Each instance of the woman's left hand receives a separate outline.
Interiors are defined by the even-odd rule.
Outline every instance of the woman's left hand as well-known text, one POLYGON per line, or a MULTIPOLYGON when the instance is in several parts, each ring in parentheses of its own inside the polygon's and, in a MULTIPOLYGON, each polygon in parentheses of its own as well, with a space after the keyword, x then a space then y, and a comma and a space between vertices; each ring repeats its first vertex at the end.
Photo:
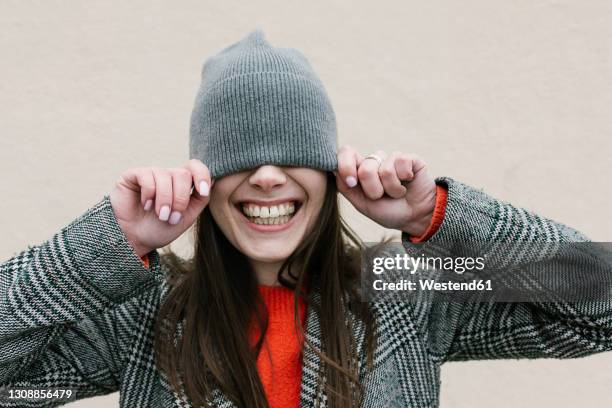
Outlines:
POLYGON ((388 156, 382 151, 376 152, 374 156, 380 157, 380 163, 376 157, 363 157, 351 147, 343 146, 338 150, 338 169, 336 173, 336 182, 338 189, 357 210, 377 223, 387 228, 402 230, 412 236, 421 236, 427 229, 432 219, 436 198, 436 185, 434 179, 428 172, 426 163, 415 155, 395 152, 388 156))

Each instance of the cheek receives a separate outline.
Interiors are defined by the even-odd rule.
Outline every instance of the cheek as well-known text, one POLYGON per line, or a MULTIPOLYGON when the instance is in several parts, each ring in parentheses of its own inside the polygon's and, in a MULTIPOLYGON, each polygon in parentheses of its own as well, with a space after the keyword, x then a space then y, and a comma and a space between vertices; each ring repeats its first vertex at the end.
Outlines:
POLYGON ((326 188, 325 184, 322 183, 313 188, 310 195, 312 216, 311 222, 315 222, 319 215, 323 206, 325 200, 326 188))
POLYGON ((306 228, 305 235, 311 232, 315 227, 319 218, 321 211, 321 203, 316 203, 313 207, 309 209, 309 213, 307 215, 308 218, 306 228))
POLYGON ((212 217, 219 228, 225 236, 232 244, 236 245, 234 236, 233 229, 231 222, 231 214, 229 214, 229 208, 221 199, 211 196, 211 199, 208 205, 208 208, 211 213, 212 217))
POLYGON ((223 218, 221 215, 222 210, 218 199, 215 199, 214 195, 212 195, 210 200, 207 206, 209 211, 211 212, 213 218, 217 224, 217 225, 221 226, 221 220, 222 222, 223 218))

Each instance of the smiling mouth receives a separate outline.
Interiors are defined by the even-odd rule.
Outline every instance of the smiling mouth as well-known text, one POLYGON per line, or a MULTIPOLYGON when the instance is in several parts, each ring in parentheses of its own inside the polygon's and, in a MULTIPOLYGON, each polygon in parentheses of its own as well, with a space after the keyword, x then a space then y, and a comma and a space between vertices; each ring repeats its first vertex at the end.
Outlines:
POLYGON ((295 215, 301 206, 301 203, 294 201, 288 201, 286 202, 268 206, 259 205, 252 203, 244 202, 240 204, 241 211, 250 222, 260 225, 280 225, 288 223, 295 215))

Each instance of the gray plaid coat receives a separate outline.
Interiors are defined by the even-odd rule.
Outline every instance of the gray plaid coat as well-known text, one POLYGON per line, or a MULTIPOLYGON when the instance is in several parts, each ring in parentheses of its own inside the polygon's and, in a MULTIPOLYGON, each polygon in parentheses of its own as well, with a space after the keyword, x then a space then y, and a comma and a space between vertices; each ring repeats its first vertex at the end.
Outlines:
MULTIPOLYGON (((31 246, 0 265, 0 384, 4 387, 23 387, 46 389, 51 387, 76 389, 78 399, 120 391, 120 407, 190 407, 185 398, 170 391, 166 380, 155 368, 152 348, 154 317, 166 289, 167 269, 156 250, 150 253, 151 270, 145 268, 128 243, 118 224, 107 195, 96 204, 40 245, 31 246)), ((482 303, 460 304, 431 301, 424 297, 420 302, 372 304, 380 323, 374 370, 360 374, 367 390, 363 407, 438 407, 441 363, 456 360, 516 358, 576 358, 612 349, 612 299, 606 302, 512 303, 482 303)), ((561 224, 495 199, 481 191, 447 177, 435 180, 448 186, 448 199, 444 223, 430 241, 447 244, 472 238, 489 241, 558 242, 589 241, 582 234, 561 224)), ((314 406, 318 357, 306 347, 304 354, 300 407, 314 406)), ((320 344, 317 314, 308 308, 306 325, 307 335, 314 344, 320 344)), ((3 392, 0 406, 57 406, 58 401, 32 402, 10 399, 3 392)), ((218 391, 212 401, 212 406, 229 407, 233 405, 218 391)), ((313 289, 309 302, 319 302, 319 293, 313 289)), ((577 266, 568 261, 567 268, 577 266)), ((321 395, 324 406, 327 399, 321 395)))

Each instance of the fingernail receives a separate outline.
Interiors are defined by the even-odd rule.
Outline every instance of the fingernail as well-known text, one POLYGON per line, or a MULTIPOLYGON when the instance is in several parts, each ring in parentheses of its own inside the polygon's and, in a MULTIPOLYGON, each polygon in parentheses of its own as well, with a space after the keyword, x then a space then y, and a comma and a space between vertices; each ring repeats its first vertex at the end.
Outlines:
POLYGON ((346 184, 351 188, 356 186, 357 185, 357 181, 355 177, 351 176, 348 176, 346 179, 346 184))
POLYGON ((152 207, 153 202, 150 198, 149 200, 147 200, 144 206, 144 210, 147 211, 149 211, 152 207))
POLYGON ((205 181, 201 181, 200 184, 200 194, 203 196, 208 196, 209 194, 209 186, 207 182, 205 181))
POLYGON ((169 219, 170 209, 168 205, 163 205, 160 211, 159 218, 162 221, 166 221, 169 219))
POLYGON ((173 225, 177 224, 179 222, 181 218, 181 213, 177 211, 173 211, 169 219, 169 223, 173 225))

